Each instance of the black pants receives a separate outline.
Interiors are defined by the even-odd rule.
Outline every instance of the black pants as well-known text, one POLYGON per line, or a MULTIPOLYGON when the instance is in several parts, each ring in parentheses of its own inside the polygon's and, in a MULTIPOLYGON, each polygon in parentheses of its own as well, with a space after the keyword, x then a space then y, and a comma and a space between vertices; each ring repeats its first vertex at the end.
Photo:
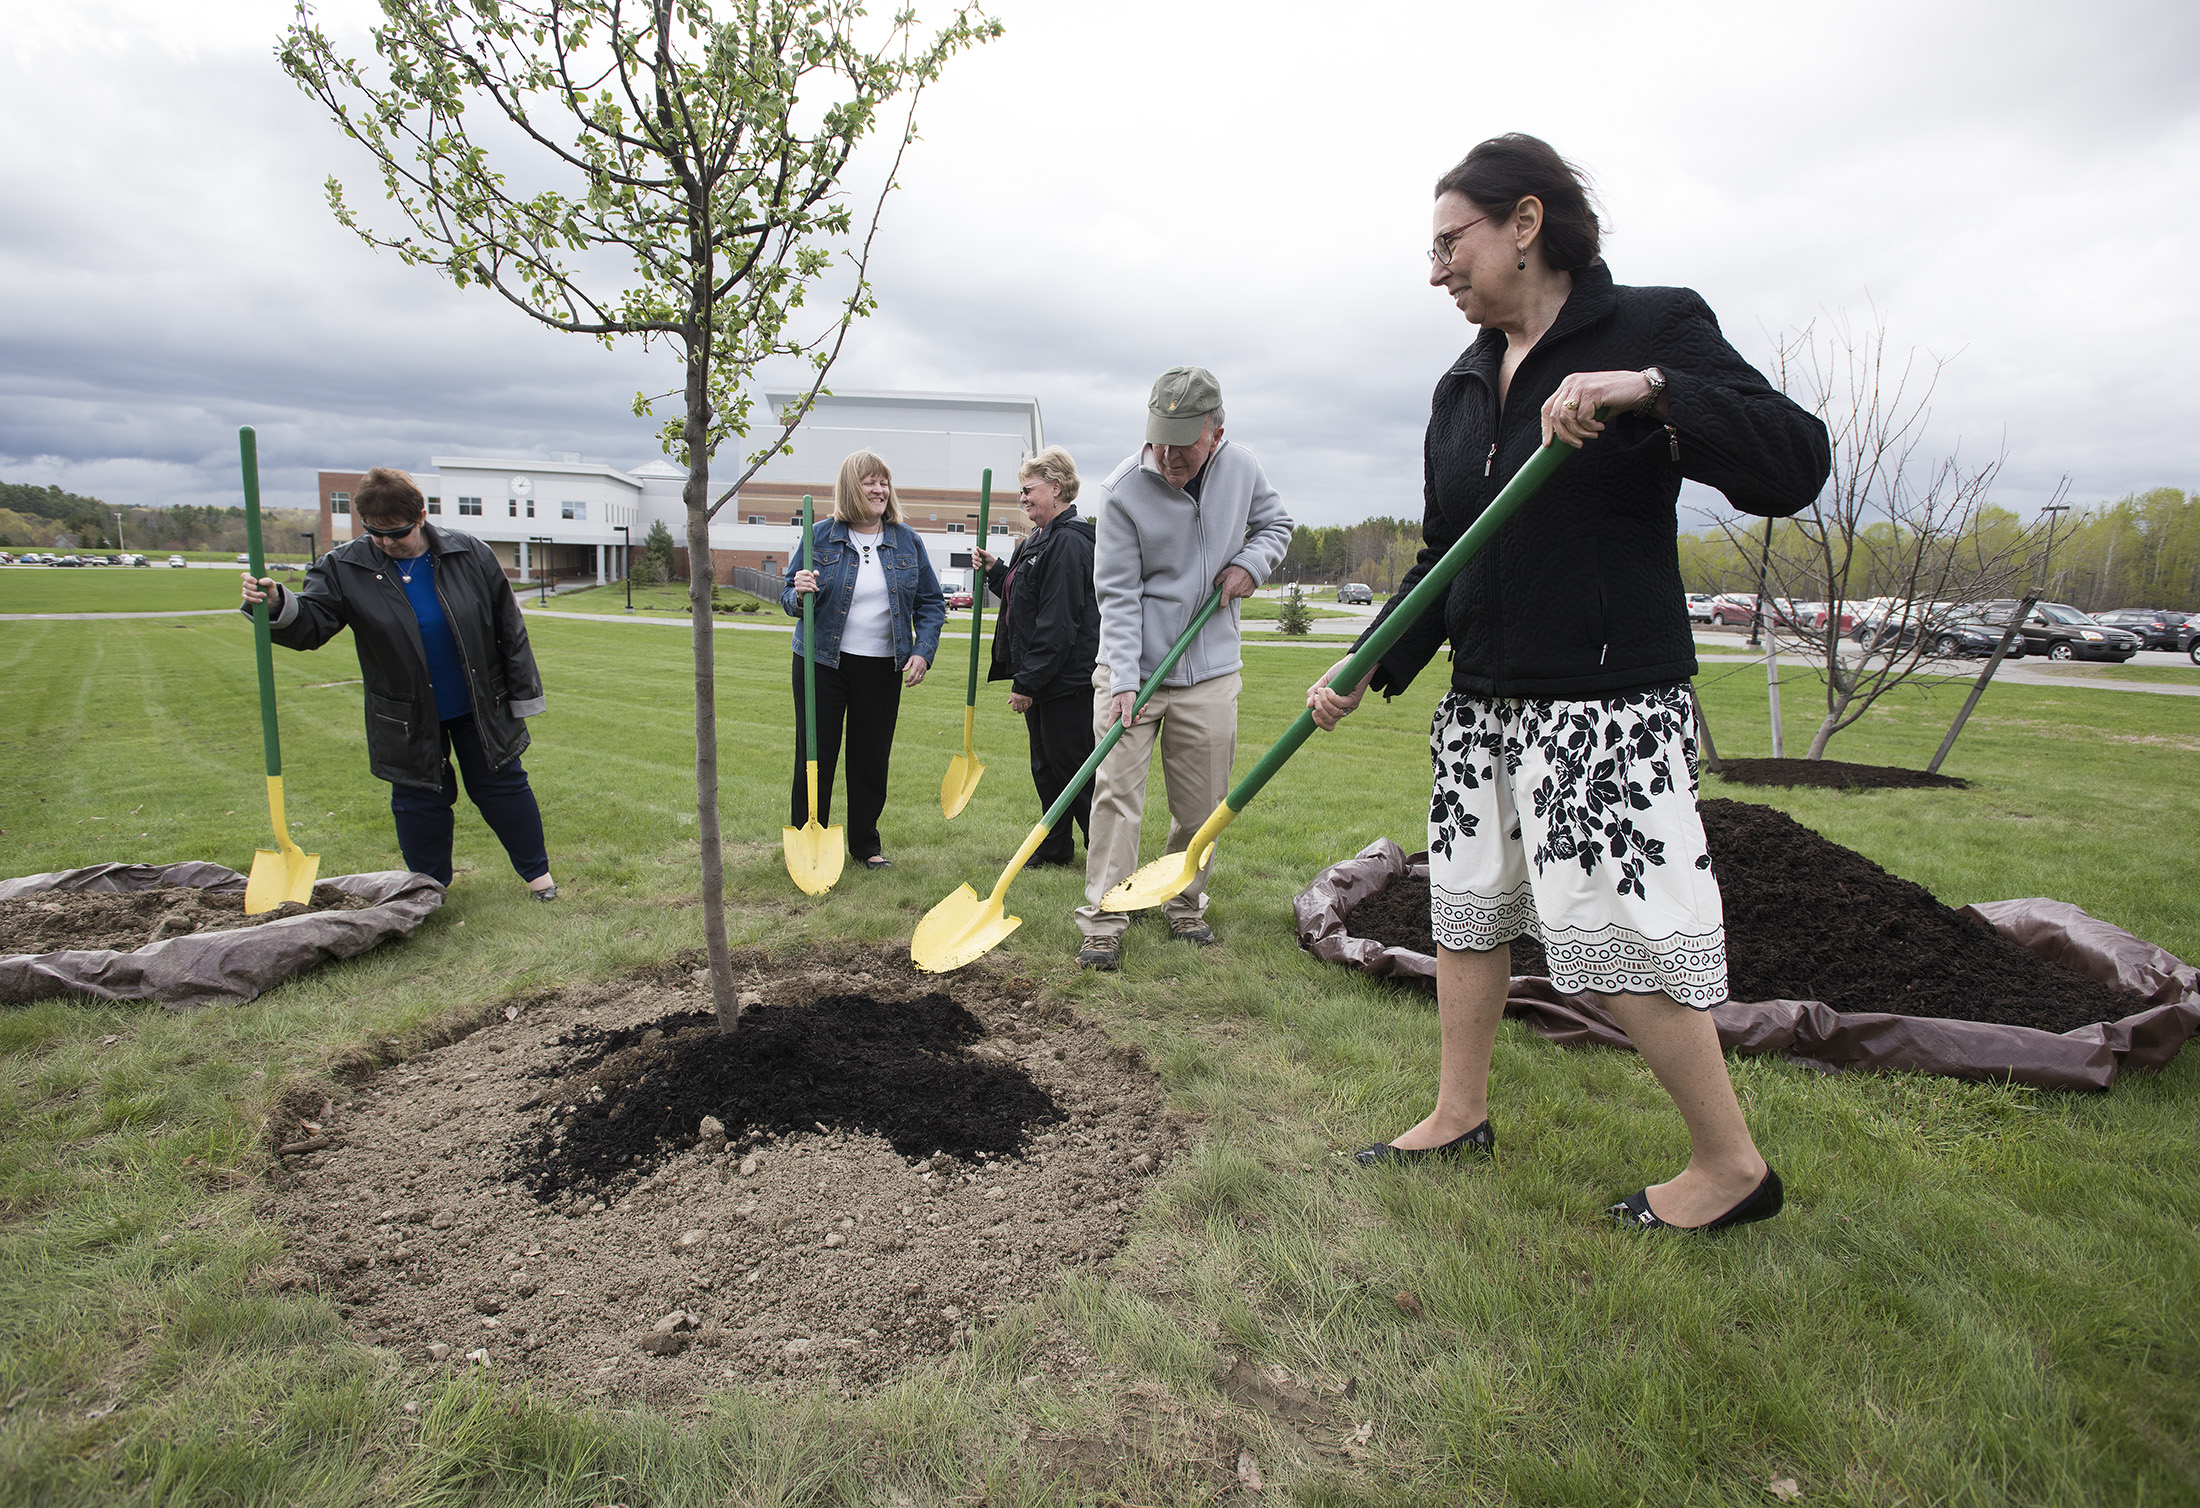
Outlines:
MULTIPOLYGON (((838 667, 816 666, 818 785, 818 821, 823 827, 831 824, 834 771, 841 754, 845 724, 848 810, 845 834, 849 853, 864 861, 883 852, 878 823, 886 802, 891 752, 902 689, 901 675, 891 658, 842 654, 838 667)), ((792 660, 795 719, 795 756, 790 825, 800 827, 810 818, 807 787, 802 656, 792 660)))
POLYGON ((529 882, 549 872, 541 813, 526 773, 516 757, 500 768, 490 768, 471 713, 440 724, 444 760, 438 792, 401 784, 392 784, 391 807, 406 867, 448 885, 452 879, 452 853, 458 781, 450 758, 454 753, 466 792, 506 849, 516 872, 529 882))
MULTIPOLYGON (((1068 694, 1035 699, 1024 715, 1029 739, 1031 772, 1043 811, 1050 809, 1097 745, 1093 730, 1092 697, 1089 687, 1075 687, 1068 694)), ((1079 791, 1067 811, 1032 856, 1036 863, 1069 863, 1074 855, 1072 824, 1085 831, 1088 849, 1092 789, 1089 780, 1079 791)))

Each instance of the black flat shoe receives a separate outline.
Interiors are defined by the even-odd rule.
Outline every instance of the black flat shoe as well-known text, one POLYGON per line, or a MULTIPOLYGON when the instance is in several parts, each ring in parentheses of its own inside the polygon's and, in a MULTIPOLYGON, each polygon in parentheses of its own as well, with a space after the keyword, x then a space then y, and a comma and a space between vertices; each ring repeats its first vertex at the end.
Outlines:
POLYGON ((1486 1120, 1457 1138, 1435 1147, 1420 1149, 1404 1149, 1389 1143, 1376 1144, 1353 1155, 1358 1165, 1371 1167, 1393 1162, 1408 1163, 1444 1156, 1456 1156, 1469 1151, 1487 1155, 1494 1153, 1495 1139, 1490 1120, 1486 1120))
POLYGON ((883 855, 874 855, 867 858, 862 862, 868 870, 877 871, 892 867, 892 862, 883 855))
POLYGON ((1709 1232, 1769 1219, 1780 1212, 1784 1203, 1784 1189, 1777 1172, 1768 1165, 1765 1176, 1751 1193, 1721 1216, 1703 1225, 1690 1227, 1672 1225, 1656 1216, 1649 1207, 1646 1188, 1607 1208, 1606 1213, 1630 1231, 1671 1230, 1694 1232, 1709 1232))

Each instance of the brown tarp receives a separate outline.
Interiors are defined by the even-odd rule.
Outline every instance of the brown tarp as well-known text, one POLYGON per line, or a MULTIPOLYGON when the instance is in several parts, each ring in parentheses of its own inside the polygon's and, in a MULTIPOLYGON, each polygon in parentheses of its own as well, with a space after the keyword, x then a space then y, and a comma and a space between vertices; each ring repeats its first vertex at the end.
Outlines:
MULTIPOLYGON (((2058 1034, 2025 1027, 1876 1013, 1841 1013, 1818 1001, 1725 1002, 1711 1012, 1725 1049, 1746 1055, 1773 1054, 1826 1070, 1903 1070, 2062 1089, 2106 1089, 2122 1071, 2166 1064, 2200 1027, 2200 972, 2159 948, 2060 900, 2023 898, 1963 908, 2042 958, 2139 997, 2149 1007, 2121 1020, 2058 1034)), ((1323 871, 1293 902, 1300 944, 1316 956, 1374 976, 1434 982, 1434 958, 1347 934, 1346 913, 1405 874, 1427 875, 1427 854, 1408 855, 1390 839, 1378 839, 1358 854, 1323 871)), ((1539 1035, 1562 1045, 1632 1046, 1595 996, 1561 994, 1548 978, 1514 977, 1506 1009, 1539 1035)))
MULTIPOLYGON (((176 936, 132 951, 76 950, 0 956, 0 1003, 19 1003, 57 994, 78 993, 109 999, 154 999, 175 1009, 251 999, 302 969, 363 953, 390 939, 408 936, 443 902, 444 887, 423 874, 389 871, 340 876, 322 882, 376 903, 357 910, 306 913, 246 927, 176 936)), ((111 893, 184 885, 220 894, 243 893, 248 877, 218 864, 192 861, 167 865, 111 864, 0 881, 0 901, 44 892, 111 893)))

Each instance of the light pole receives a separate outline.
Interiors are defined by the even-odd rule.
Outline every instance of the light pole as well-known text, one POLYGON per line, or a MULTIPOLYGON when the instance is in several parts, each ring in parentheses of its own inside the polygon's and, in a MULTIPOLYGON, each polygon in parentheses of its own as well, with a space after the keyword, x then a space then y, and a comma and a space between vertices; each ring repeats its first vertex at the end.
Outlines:
POLYGON ((307 566, 311 566, 317 553, 317 530, 300 530, 301 538, 307 543, 307 566))
POLYGON ((631 539, 630 526, 613 526, 616 532, 620 532, 625 538, 622 544, 621 571, 622 578, 625 582, 626 612, 631 613, 633 609, 631 594, 631 539))
POLYGON ((2061 512, 2068 511, 2071 505, 2064 503, 2051 503, 2042 507, 2041 511, 2049 515, 2047 541, 2043 551, 2041 574, 2041 596, 2052 587, 2051 561, 2054 531, 2061 512))
POLYGON ((117 524, 116 547, 118 553, 124 552, 126 548, 124 544, 122 514, 120 510, 112 510, 117 524))
POLYGON ((548 569, 544 557, 543 547, 553 542, 549 537, 532 536, 529 543, 534 547, 535 560, 534 562, 537 573, 539 590, 538 606, 547 606, 548 569))

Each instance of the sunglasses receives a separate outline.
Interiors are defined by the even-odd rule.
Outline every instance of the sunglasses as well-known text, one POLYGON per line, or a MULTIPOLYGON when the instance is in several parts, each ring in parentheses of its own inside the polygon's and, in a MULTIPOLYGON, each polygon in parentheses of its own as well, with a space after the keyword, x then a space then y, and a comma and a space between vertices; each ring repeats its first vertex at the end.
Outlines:
POLYGON ((403 537, 409 534, 420 525, 420 519, 402 526, 391 528, 382 528, 363 524, 359 525, 366 533, 377 538, 394 539, 403 537))

